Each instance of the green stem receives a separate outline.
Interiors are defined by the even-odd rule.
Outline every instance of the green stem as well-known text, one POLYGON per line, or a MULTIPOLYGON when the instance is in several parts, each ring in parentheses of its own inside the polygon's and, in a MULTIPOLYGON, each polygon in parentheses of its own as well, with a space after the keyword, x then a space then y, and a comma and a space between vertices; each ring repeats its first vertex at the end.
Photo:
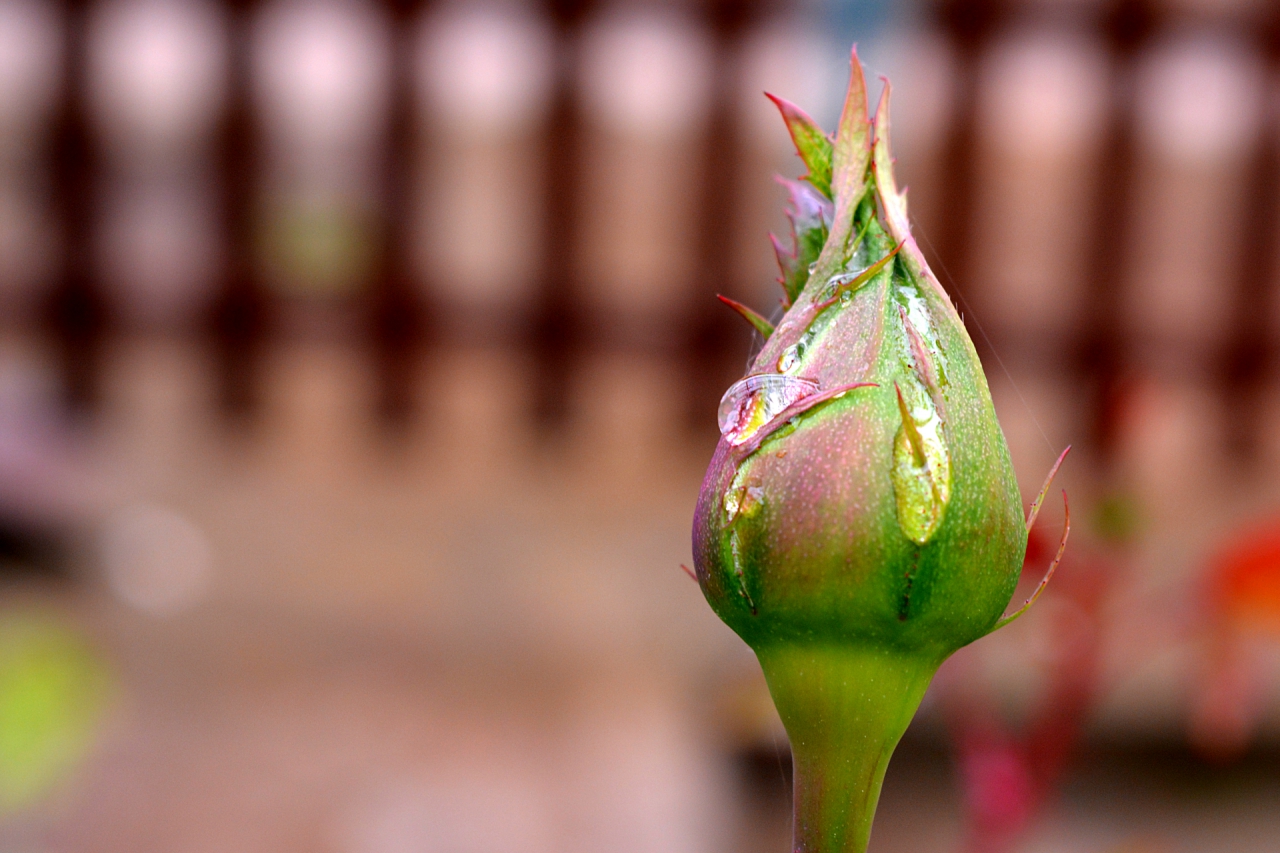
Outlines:
POLYGON ((774 700, 790 738, 794 771, 794 853, 865 853, 885 771, 892 753, 914 715, 939 662, 932 656, 885 651, 858 645, 829 645, 786 643, 756 649, 774 700))

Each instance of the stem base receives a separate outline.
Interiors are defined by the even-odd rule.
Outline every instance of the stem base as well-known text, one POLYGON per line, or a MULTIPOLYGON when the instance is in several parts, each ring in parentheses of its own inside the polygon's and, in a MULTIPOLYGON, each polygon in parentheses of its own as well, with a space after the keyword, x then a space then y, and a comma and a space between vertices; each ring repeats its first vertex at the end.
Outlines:
POLYGON ((910 722, 940 661, 933 656, 888 651, 863 646, 787 643, 756 650, 775 703, 790 738, 794 771, 794 853, 865 853, 878 798, 889 759, 910 722))

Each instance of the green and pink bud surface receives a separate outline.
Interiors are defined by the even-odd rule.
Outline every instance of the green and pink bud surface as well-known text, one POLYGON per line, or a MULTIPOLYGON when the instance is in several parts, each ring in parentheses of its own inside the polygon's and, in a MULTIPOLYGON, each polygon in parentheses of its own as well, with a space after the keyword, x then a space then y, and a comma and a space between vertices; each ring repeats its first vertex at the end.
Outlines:
POLYGON ((904 194, 896 188, 889 146, 889 84, 873 117, 868 114, 865 82, 855 52, 849 88, 834 140, 798 108, 775 98, 808 173, 801 181, 788 182, 794 246, 776 244, 786 309, 776 327, 761 315, 728 299, 766 338, 747 375, 726 391, 718 413, 722 436, 702 486, 694 520, 693 549, 697 579, 712 609, 754 649, 790 738, 795 772, 795 852, 864 852, 885 769, 937 668, 952 652, 998 628, 1020 577, 1029 531, 1014 473, 977 353, 955 309, 911 236, 904 194))

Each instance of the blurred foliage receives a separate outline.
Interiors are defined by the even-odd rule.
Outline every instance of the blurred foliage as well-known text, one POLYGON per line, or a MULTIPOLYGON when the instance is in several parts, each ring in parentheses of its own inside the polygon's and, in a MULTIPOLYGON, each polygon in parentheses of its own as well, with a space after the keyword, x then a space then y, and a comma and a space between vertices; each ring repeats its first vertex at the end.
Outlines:
POLYGON ((51 617, 29 613, 0 614, 0 816, 33 806, 74 770, 92 746, 110 693, 110 675, 104 662, 86 640, 51 617))
POLYGON ((1100 541, 1113 545, 1122 545, 1133 542, 1141 530, 1144 521, 1139 503, 1132 495, 1122 492, 1116 492, 1103 496, 1095 505, 1091 519, 1091 529, 1100 541))

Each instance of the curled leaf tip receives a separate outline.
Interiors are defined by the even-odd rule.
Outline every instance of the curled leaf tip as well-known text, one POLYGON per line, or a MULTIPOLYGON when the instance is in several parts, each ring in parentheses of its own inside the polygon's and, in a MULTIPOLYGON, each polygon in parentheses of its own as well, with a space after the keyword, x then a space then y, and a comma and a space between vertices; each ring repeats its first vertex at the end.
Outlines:
POLYGON ((1040 491, 1030 509, 1026 521, 1026 528, 1029 532, 1034 525, 1048 491, 1057 473, 1071 449, 1071 445, 1067 445, 1060 454, 1048 473, 1040 491))
POLYGON ((1070 514, 1067 493, 1064 488, 1062 492, 1064 507, 1064 525, 1058 549, 1042 580, 1032 594, 1018 610, 998 620, 992 630, 997 630, 1013 622, 1027 611, 1038 599, 1047 587, 1055 572, 1064 554, 1070 531, 1070 514))
POLYGON ((867 164, 870 158, 870 120, 868 114, 866 84, 861 65, 858 60, 855 47, 852 57, 851 75, 836 134, 836 140, 833 152, 832 197, 837 204, 837 217, 844 208, 854 206, 861 197, 867 164))
POLYGON ((783 274, 783 285, 788 306, 794 302, 808 280, 810 265, 817 260, 828 237, 828 227, 833 218, 833 203, 809 183, 778 177, 776 181, 787 190, 789 198, 786 214, 790 222, 793 248, 779 254, 778 261, 783 274))

